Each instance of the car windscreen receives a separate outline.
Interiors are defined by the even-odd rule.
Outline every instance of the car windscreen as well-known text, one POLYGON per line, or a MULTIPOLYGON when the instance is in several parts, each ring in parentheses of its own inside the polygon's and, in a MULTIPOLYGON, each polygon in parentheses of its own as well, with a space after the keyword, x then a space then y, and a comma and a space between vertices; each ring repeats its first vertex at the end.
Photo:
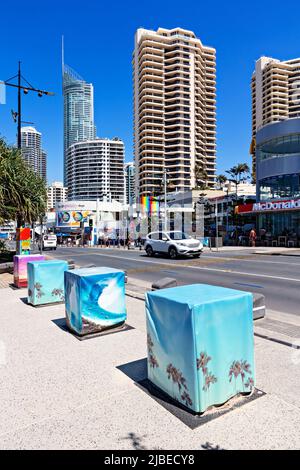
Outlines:
POLYGON ((173 232, 168 232, 167 235, 168 235, 170 239, 175 240, 179 240, 190 239, 191 237, 183 232, 177 231, 173 232))

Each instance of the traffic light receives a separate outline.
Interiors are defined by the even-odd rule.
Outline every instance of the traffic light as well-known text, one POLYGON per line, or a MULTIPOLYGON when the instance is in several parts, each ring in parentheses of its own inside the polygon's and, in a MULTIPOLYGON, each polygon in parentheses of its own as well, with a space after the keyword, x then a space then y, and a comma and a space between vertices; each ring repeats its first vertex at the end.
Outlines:
POLYGON ((93 219, 89 219, 89 227, 92 228, 93 226, 93 219))

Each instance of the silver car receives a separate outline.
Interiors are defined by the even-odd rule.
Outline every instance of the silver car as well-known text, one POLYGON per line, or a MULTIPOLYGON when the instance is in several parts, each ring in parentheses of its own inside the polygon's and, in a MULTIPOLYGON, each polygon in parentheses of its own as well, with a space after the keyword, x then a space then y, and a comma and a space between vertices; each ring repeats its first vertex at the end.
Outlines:
POLYGON ((160 231, 162 232, 152 232, 147 235, 144 246, 146 252, 149 257, 154 255, 156 253, 167 254, 171 259, 175 259, 180 255, 187 255, 195 257, 200 257, 201 253, 203 249, 203 244, 199 241, 184 233, 180 231, 170 231, 166 232, 160 231))

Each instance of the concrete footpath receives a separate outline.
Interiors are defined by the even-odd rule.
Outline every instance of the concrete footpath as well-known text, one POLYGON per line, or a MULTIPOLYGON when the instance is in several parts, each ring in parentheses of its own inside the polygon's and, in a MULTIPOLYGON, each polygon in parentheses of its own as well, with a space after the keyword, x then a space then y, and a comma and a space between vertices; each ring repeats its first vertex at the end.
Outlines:
POLYGON ((193 429, 177 415, 136 384, 146 377, 146 338, 144 301, 127 295, 128 323, 133 329, 81 341, 65 330, 64 304, 39 308, 26 305, 27 289, 15 290, 9 287, 0 290, 0 310, 1 322, 0 345, 0 369, 1 373, 0 392, 0 449, 200 449, 210 448, 233 449, 300 449, 300 350, 255 335, 255 344, 257 387, 266 394, 235 409, 231 409, 226 413, 193 429))

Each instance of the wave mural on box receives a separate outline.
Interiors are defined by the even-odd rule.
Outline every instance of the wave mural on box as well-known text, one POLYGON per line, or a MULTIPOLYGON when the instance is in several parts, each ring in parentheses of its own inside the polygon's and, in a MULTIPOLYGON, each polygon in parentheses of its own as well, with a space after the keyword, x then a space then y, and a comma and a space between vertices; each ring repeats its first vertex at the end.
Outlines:
POLYGON ((67 323, 70 329, 81 335, 119 326, 126 321, 125 292, 125 276, 124 272, 110 268, 97 267, 97 268, 78 269, 70 271, 65 274, 66 310, 67 323))

